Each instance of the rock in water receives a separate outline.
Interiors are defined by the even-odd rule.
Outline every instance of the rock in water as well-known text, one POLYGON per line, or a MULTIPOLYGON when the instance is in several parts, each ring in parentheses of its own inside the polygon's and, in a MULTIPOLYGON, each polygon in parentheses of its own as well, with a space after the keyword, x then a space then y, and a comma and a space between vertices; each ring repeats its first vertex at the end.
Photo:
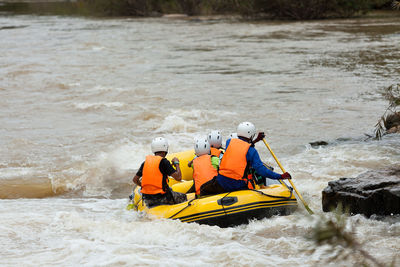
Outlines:
POLYGON ((324 141, 317 141, 313 142, 308 143, 313 147, 324 146, 328 145, 328 142, 324 141))
POLYGON ((391 128, 398 127, 400 126, 400 112, 394 112, 386 116, 386 118, 384 120, 384 125, 387 130, 390 130, 391 128))
POLYGON ((391 128, 386 131, 387 134, 398 133, 400 133, 400 125, 398 126, 396 126, 391 128))
POLYGON ((393 167, 383 170, 372 170, 364 173, 355 178, 341 178, 341 179, 329 182, 327 187, 322 192, 322 201, 323 211, 327 212, 337 207, 339 203, 342 203, 343 211, 347 210, 352 214, 363 214, 369 217, 374 214, 379 215, 383 215, 400 214, 400 167, 393 167))

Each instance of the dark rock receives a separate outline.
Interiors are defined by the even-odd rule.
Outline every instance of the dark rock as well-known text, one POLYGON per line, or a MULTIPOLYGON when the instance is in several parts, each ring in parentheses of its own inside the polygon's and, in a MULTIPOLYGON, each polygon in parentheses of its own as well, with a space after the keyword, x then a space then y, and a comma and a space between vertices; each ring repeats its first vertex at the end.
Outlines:
POLYGON ((340 137, 341 138, 337 138, 336 141, 341 142, 346 142, 354 140, 352 138, 340 137))
POLYGON ((324 141, 317 141, 309 143, 312 147, 324 146, 328 145, 328 143, 324 141))
POLYGON ((395 126, 390 128, 390 129, 386 131, 387 134, 400 133, 400 124, 399 126, 395 126))
POLYGON ((379 215, 385 215, 400 214, 400 167, 394 167, 384 170, 375 170, 366 172, 355 178, 341 178, 337 180, 329 182, 327 187, 322 192, 322 201, 323 211, 327 212, 336 208, 341 203, 344 211, 348 211, 352 214, 363 214, 369 217, 374 214, 379 215))
POLYGON ((394 112, 386 116, 386 118, 384 120, 384 125, 387 130, 388 130, 394 127, 399 127, 400 125, 400 112, 394 112))

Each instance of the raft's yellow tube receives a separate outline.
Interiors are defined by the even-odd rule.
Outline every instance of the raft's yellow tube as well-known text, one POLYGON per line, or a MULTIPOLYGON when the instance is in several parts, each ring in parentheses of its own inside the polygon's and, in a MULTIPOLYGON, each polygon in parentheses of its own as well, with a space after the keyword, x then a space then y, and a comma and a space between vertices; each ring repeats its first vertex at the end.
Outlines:
POLYGON ((192 180, 193 178, 193 169, 190 167, 188 167, 188 162, 192 160, 195 156, 194 150, 187 150, 189 151, 185 151, 176 153, 172 153, 167 155, 166 158, 170 161, 175 157, 177 157, 179 159, 180 163, 180 167, 182 175, 182 180, 192 180))
POLYGON ((164 218, 179 219, 185 222, 190 222, 207 219, 224 215, 232 215, 236 213, 246 212, 262 208, 279 208, 286 207, 294 209, 297 205, 295 196, 284 186, 280 184, 275 184, 259 190, 244 190, 203 197, 196 199, 194 193, 187 194, 188 201, 183 203, 172 205, 161 205, 148 209, 141 200, 141 196, 137 187, 135 191, 135 205, 137 210, 145 212, 157 218, 164 218), (221 201, 224 200, 234 199, 234 203, 226 203, 222 206, 221 201))
POLYGON ((142 199, 139 186, 134 190, 134 198, 127 208, 145 212, 157 218, 165 218, 178 219, 184 222, 195 222, 202 223, 224 227, 248 222, 247 219, 269 217, 275 215, 285 215, 289 214, 295 210, 297 206, 297 202, 295 197, 286 185, 282 184, 276 184, 268 186, 256 186, 255 190, 244 190, 196 198, 194 193, 187 193, 193 184, 193 169, 187 165, 195 156, 194 149, 182 152, 169 154, 166 159, 170 160, 176 156, 180 161, 180 165, 183 181, 177 181, 172 178, 169 179, 169 185, 173 191, 187 194, 187 202, 171 205, 162 205, 150 208, 147 208, 142 199))
POLYGON ((176 192, 185 193, 185 194, 190 190, 193 185, 193 180, 189 181, 184 181, 175 183, 172 187, 171 185, 172 190, 176 192))
POLYGON ((180 183, 180 181, 178 181, 171 177, 169 177, 168 182, 169 187, 171 187, 175 185, 176 184, 180 183))

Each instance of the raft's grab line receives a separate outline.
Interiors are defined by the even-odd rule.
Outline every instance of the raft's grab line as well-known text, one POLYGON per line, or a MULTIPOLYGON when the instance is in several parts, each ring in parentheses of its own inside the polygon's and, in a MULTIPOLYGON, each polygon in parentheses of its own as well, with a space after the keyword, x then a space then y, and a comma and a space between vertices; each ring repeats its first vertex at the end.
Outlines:
POLYGON ((183 211, 190 206, 191 206, 191 201, 192 203, 195 199, 196 200, 196 198, 189 201, 188 202, 187 206, 182 209, 173 215, 168 218, 171 219, 179 219, 177 218, 172 218, 174 217, 183 211))
POLYGON ((285 215, 290 213, 296 209, 297 205, 296 199, 291 191, 286 189, 285 185, 275 184, 263 189, 257 190, 243 190, 202 197, 198 198, 194 198, 194 193, 188 194, 188 201, 184 203, 169 205, 160 205, 150 208, 146 207, 142 200, 139 188, 136 188, 134 197, 135 199, 135 205, 137 210, 146 212, 160 218, 178 219, 184 222, 196 222, 222 226, 227 223, 234 225, 237 220, 242 221, 239 223, 245 223, 246 219, 271 217, 273 215, 285 215), (233 217, 238 217, 236 218, 232 224, 233 217))
MULTIPOLYGON (((266 196, 273 198, 277 198, 286 200, 290 200, 292 198, 293 192, 293 188, 288 186, 287 184, 282 181, 279 180, 279 182, 287 187, 290 194, 288 197, 282 196, 271 195, 264 193, 264 192, 253 189, 249 189, 249 191, 253 191, 263 195, 266 196)), ((197 198, 196 198, 189 201, 188 200, 187 206, 186 206, 179 211, 177 212, 173 215, 168 218, 170 219, 178 219, 176 216, 189 207, 194 200, 199 199, 197 198)), ((233 192, 228 192, 225 196, 221 198, 221 203, 223 203, 223 199, 225 199, 228 195, 232 193, 233 192)), ((276 201, 264 201, 262 202, 256 202, 259 203, 271 203, 276 201)), ((197 214, 211 213, 215 211, 221 211, 219 210, 215 210, 213 211, 212 211, 200 213, 197 214)), ((225 212, 225 205, 222 204, 222 210, 225 212)), ((179 219, 187 217, 189 216, 185 216, 183 217, 179 217, 179 219)), ((242 206, 251 205, 249 204, 243 204, 245 205, 240 205, 242 206)), ((294 199, 294 204, 295 202, 297 206, 297 202, 294 199)), ((262 207, 266 205, 261 205, 263 206, 256 206, 258 207, 262 207)), ((225 213, 227 214, 229 214, 230 213, 225 213)), ((244 191, 246 190, 241 190, 244 191)))
POLYGON ((181 217, 171 218, 172 219, 178 219, 184 222, 193 222, 201 219, 205 219, 218 216, 219 215, 224 216, 241 212, 253 210, 261 208, 278 207, 290 206, 297 207, 297 200, 287 201, 286 203, 281 201, 277 201, 276 203, 271 203, 275 201, 267 201, 257 202, 249 204, 245 204, 235 207, 226 208, 224 207, 221 209, 198 213, 181 217))
POLYGON ((252 189, 246 190, 239 190, 242 191, 253 191, 268 197, 282 199, 278 200, 264 201, 254 202, 233 207, 225 208, 223 201, 229 194, 234 193, 238 191, 229 192, 224 196, 220 199, 222 204, 221 203, 222 209, 212 210, 208 211, 180 217, 175 217, 189 207, 193 201, 202 199, 203 198, 189 200, 185 207, 180 210, 173 215, 168 218, 171 219, 178 219, 184 222, 191 222, 196 220, 203 219, 211 217, 218 215, 227 215, 236 213, 246 211, 252 210, 260 208, 276 207, 291 206, 297 206, 297 200, 291 200, 293 193, 293 188, 289 187, 284 183, 283 184, 287 187, 290 194, 288 197, 271 195, 264 193, 264 192, 252 189))

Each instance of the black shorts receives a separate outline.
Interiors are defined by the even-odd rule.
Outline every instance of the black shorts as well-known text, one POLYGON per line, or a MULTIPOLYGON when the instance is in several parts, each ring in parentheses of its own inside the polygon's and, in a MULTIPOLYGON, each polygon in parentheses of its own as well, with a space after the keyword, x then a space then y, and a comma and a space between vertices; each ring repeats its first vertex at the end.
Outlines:
POLYGON ((214 178, 207 182, 203 184, 200 188, 200 196, 209 195, 211 195, 223 193, 225 192, 225 190, 217 181, 217 176, 214 177, 214 178))
POLYGON ((170 190, 167 193, 163 194, 153 194, 155 195, 147 194, 142 194, 143 199, 147 207, 151 208, 152 207, 160 205, 169 205, 181 203, 187 201, 187 197, 186 194, 181 193, 172 191, 172 189, 168 189, 170 190))

